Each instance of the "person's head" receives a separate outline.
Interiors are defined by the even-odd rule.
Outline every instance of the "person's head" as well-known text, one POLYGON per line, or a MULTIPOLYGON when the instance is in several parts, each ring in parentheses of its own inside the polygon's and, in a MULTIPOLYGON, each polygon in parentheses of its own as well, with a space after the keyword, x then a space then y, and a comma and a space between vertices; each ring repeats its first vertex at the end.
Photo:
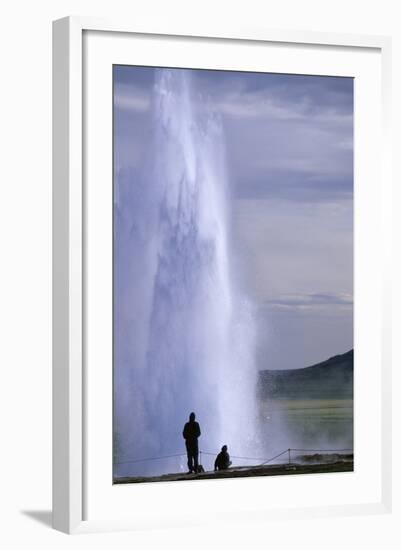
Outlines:
POLYGON ((196 416, 194 412, 191 412, 189 418, 190 422, 193 422, 195 420, 196 416))
POLYGON ((222 452, 227 452, 228 448, 227 445, 223 445, 222 450, 221 448, 222 452))

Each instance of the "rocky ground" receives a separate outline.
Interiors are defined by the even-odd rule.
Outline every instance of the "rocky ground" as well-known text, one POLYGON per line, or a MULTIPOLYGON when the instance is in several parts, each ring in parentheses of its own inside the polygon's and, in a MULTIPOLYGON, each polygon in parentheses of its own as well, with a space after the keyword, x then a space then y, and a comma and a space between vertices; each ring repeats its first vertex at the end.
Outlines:
POLYGON ((171 473, 159 476, 149 477, 123 477, 114 479, 114 484, 166 481, 181 481, 207 479, 215 479, 245 477, 266 476, 300 474, 323 473, 346 472, 353 471, 354 467, 353 456, 352 454, 341 455, 337 454, 331 455, 307 455, 295 457, 293 462, 284 464, 278 464, 254 466, 236 467, 232 467, 226 470, 216 472, 210 471, 197 474, 177 473, 171 473))

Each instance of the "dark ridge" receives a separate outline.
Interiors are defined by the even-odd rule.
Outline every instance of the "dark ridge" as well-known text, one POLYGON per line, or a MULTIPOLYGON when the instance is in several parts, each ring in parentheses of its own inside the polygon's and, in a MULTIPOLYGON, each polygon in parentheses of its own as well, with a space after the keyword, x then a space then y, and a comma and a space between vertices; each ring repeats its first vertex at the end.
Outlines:
POLYGON ((259 398, 286 398, 309 399, 349 399, 353 397, 353 372, 354 358, 353 349, 346 353, 332 357, 320 363, 298 369, 280 370, 263 370, 259 372, 258 389, 259 398))

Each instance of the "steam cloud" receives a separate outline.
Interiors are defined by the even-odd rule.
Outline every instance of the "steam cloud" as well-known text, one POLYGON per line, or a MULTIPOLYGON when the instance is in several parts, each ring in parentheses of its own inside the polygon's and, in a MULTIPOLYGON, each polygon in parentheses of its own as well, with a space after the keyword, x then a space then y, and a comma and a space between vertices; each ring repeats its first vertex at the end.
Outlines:
POLYGON ((139 460, 185 452, 181 432, 190 412, 195 411, 201 427, 200 449, 216 451, 225 443, 233 454, 258 454, 255 390, 256 383, 254 317, 252 307, 233 276, 231 246, 229 236, 230 202, 222 123, 206 102, 199 107, 199 100, 192 102, 191 71, 159 69, 156 73, 153 95, 153 113, 152 144, 140 175, 134 180, 116 176, 114 240, 114 475, 159 474, 185 467, 185 457, 139 462, 139 460))

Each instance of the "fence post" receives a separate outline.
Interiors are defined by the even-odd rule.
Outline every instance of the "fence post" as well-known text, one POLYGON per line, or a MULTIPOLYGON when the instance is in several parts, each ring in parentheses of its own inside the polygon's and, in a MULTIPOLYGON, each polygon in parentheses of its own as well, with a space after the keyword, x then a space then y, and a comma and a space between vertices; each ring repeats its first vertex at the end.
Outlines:
POLYGON ((291 450, 289 447, 288 452, 288 463, 290 466, 291 462, 291 453, 290 455, 291 450))

